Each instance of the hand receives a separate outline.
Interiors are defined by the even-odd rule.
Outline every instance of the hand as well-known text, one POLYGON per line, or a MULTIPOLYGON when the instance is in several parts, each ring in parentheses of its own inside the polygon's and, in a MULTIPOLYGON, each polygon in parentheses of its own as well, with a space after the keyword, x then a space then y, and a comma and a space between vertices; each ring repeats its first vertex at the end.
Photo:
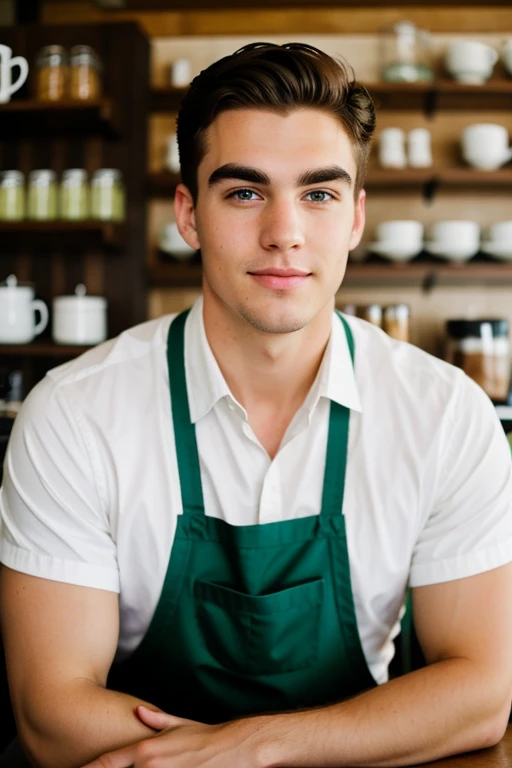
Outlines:
POLYGON ((105 754, 82 768, 143 768, 149 765, 153 768, 221 768, 256 768, 258 764, 255 741, 248 738, 252 730, 246 726, 252 721, 243 720, 217 725, 210 725, 178 717, 159 711, 154 711, 140 705, 136 710, 139 719, 146 725, 158 731, 154 736, 132 745, 105 754))

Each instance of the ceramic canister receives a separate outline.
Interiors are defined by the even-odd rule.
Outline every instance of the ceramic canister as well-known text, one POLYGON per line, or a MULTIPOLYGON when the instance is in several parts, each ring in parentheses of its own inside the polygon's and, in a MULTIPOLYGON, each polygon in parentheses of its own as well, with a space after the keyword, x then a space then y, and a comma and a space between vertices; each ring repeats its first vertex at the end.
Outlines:
POLYGON ((107 299, 100 296, 86 296, 85 287, 81 284, 76 287, 74 295, 56 297, 53 301, 52 335, 55 342, 61 344, 94 345, 106 340, 107 336, 107 299))

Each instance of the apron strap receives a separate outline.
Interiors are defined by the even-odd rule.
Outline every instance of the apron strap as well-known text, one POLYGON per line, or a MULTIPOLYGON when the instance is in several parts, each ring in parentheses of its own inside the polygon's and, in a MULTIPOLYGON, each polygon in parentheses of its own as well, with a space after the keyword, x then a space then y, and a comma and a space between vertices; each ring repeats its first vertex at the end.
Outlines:
MULTIPOLYGON (((171 397, 171 407, 174 429, 177 460, 181 487, 183 514, 189 516, 204 517, 204 503, 200 473, 200 466, 194 425, 191 421, 186 382, 184 338, 185 324, 190 310, 186 310, 178 315, 171 323, 168 336, 167 354, 171 397)), ((343 505, 348 448, 350 409, 332 401, 330 405, 329 427, 322 498, 321 515, 325 517, 339 517, 343 505)), ((351 329, 341 313, 337 312, 344 328, 353 365, 355 354, 354 341, 351 329)))
POLYGON ((204 504, 195 429, 195 425, 191 421, 186 382, 184 339, 185 322, 190 310, 186 310, 178 315, 171 323, 168 336, 167 354, 171 397, 171 404, 177 460, 180 480, 183 511, 183 515, 195 517, 204 517, 204 504))

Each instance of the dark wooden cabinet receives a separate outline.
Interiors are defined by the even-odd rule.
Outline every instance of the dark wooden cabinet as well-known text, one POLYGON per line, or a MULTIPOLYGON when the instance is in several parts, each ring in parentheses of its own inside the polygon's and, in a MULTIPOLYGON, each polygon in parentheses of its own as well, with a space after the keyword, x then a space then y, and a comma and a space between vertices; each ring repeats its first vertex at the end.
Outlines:
MULTIPOLYGON (((98 167, 121 169, 126 190, 126 221, 122 224, 51 222, 38 223, 26 221, 15 224, 0 221, 0 282, 13 272, 20 281, 32 282, 37 295, 51 307, 53 297, 73 293, 77 283, 84 283, 89 294, 107 296, 109 338, 146 319, 146 198, 148 113, 150 105, 149 42, 136 23, 69 25, 0 28, 0 42, 13 48, 14 54, 26 57, 30 68, 28 81, 7 105, 0 105, 0 170, 19 169, 27 176, 32 169, 53 168, 60 182, 62 171, 76 167, 86 168, 90 176, 98 167), (57 43, 68 49, 77 44, 90 45, 100 56, 103 66, 101 74, 103 93, 100 99, 92 103, 66 101, 47 104, 37 101, 35 92, 36 56, 41 47, 57 43)), ((51 334, 49 326, 39 340, 42 346, 34 356, 30 344, 8 355, 0 348, 0 368, 17 366, 24 371, 26 391, 50 368, 75 354, 72 348, 52 350, 51 334)))

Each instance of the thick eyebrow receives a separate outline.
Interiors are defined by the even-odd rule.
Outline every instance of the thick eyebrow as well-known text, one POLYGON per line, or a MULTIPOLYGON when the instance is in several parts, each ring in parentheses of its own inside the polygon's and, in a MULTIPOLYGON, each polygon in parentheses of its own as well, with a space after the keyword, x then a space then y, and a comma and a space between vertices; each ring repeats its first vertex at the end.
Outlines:
MULTIPOLYGON (((208 180, 208 185, 210 188, 217 184, 223 180, 239 180, 251 183, 267 186, 271 185, 271 180, 269 176, 263 172, 251 167, 239 165, 234 163, 230 163, 222 166, 213 171, 208 180)), ((319 183, 324 183, 334 181, 342 181, 352 187, 352 179, 348 172, 339 166, 335 165, 326 167, 314 169, 305 172, 298 177, 297 182, 297 186, 301 187, 319 183)))

